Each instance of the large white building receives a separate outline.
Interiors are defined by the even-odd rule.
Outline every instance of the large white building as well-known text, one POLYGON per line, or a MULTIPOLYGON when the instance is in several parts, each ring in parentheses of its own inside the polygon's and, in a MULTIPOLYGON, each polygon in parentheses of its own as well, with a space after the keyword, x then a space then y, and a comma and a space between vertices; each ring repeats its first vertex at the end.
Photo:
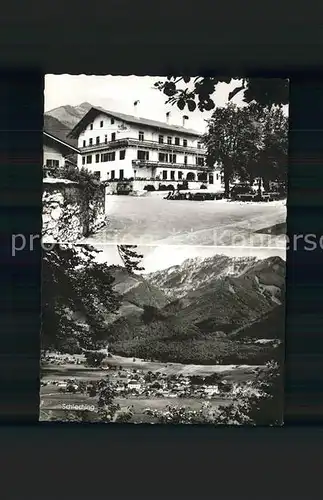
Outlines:
POLYGON ((143 179, 148 180, 173 181, 180 182, 184 180, 214 184, 219 177, 217 170, 205 166, 205 150, 201 144, 201 134, 184 126, 187 117, 183 116, 183 127, 170 124, 167 114, 165 123, 111 111, 98 107, 92 107, 68 135, 78 140, 78 148, 80 152, 78 159, 78 168, 85 167, 102 180, 143 179))

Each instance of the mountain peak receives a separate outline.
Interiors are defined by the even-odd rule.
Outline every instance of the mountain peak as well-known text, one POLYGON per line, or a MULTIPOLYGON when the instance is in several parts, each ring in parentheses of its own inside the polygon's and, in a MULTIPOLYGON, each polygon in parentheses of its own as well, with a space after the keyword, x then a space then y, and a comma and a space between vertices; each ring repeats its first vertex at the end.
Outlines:
POLYGON ((87 102, 83 102, 76 106, 72 106, 68 104, 66 105, 55 108, 45 113, 45 115, 54 117, 71 130, 83 117, 93 106, 93 105, 87 102))

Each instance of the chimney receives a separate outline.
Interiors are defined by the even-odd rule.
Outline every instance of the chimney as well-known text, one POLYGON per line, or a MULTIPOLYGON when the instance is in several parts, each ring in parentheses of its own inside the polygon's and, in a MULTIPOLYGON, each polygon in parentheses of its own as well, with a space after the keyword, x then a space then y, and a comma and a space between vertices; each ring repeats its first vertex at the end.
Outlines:
POLYGON ((182 118, 182 123, 183 127, 185 127, 186 121, 187 120, 190 118, 186 115, 185 114, 182 118))
POLYGON ((170 112, 170 111, 166 113, 166 123, 169 124, 170 112))
POLYGON ((141 101, 137 100, 135 101, 134 102, 134 115, 137 116, 138 105, 140 102, 141 101))

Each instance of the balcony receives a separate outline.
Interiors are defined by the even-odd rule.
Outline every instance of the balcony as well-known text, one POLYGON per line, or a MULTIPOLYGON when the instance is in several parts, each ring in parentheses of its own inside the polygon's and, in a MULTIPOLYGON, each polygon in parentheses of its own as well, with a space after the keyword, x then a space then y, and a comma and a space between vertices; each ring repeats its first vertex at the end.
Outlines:
POLYGON ((103 142, 89 146, 84 147, 80 147, 81 154, 94 151, 98 151, 112 149, 118 149, 126 147, 138 147, 156 150, 172 152, 178 152, 205 155, 207 149, 195 147, 163 143, 159 143, 158 141, 142 141, 137 139, 131 138, 123 138, 115 141, 103 142))
POLYGON ((142 160, 132 160, 133 167, 143 167, 162 168, 175 169, 192 170, 196 170, 201 172, 214 171, 210 167, 193 164, 175 163, 168 163, 156 161, 142 160))

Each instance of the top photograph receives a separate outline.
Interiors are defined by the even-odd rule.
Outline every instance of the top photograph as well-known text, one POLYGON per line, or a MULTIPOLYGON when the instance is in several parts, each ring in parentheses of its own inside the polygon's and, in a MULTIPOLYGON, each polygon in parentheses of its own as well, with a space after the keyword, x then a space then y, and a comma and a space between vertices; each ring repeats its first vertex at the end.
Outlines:
POLYGON ((43 144, 43 219, 42 236, 44 243, 159 246, 191 246, 262 248, 286 248, 286 214, 288 159, 288 118, 289 80, 252 78, 163 76, 159 77, 74 75, 63 74, 45 76, 43 144))

